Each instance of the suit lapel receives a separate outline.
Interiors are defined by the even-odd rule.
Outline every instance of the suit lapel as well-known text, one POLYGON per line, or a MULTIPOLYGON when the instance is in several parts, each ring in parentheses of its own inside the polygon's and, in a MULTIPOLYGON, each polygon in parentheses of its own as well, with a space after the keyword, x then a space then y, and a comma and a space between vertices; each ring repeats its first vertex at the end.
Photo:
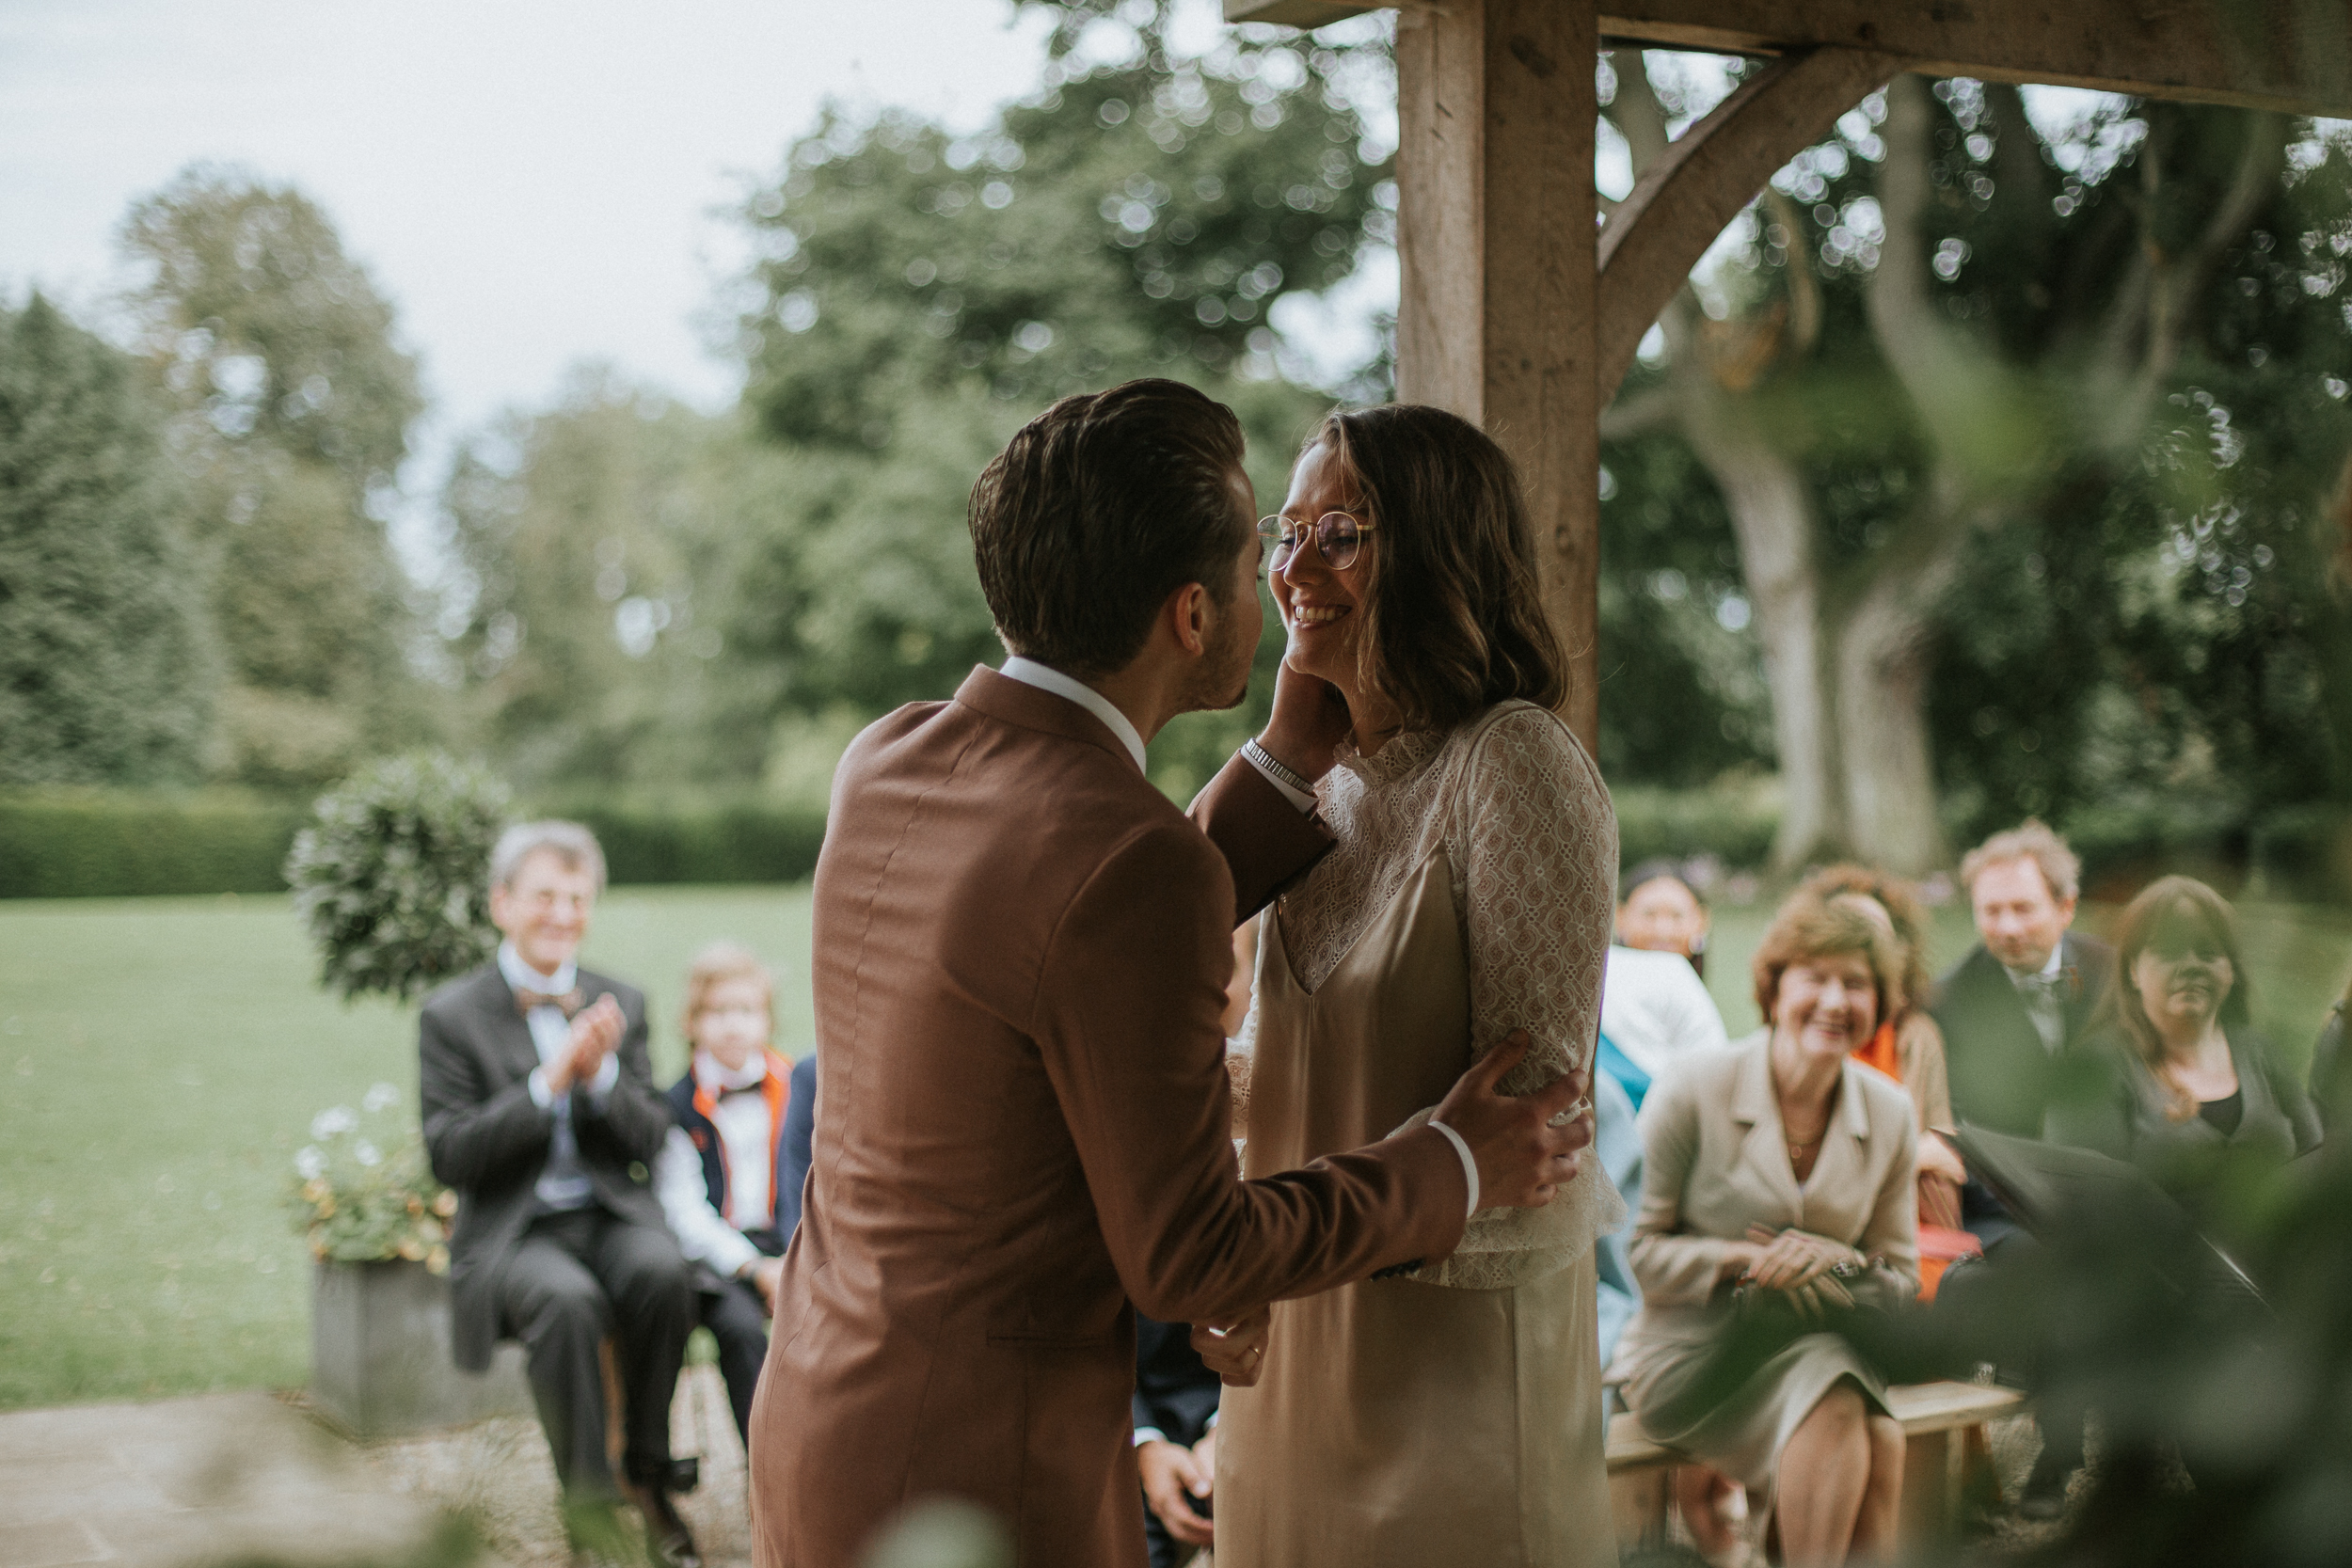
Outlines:
POLYGON ((1788 1155, 1786 1133, 1772 1087, 1769 1064, 1770 1030, 1740 1062, 1732 1101, 1732 1118, 1745 1128, 1741 1164, 1761 1177, 1764 1188, 1778 1204, 1784 1227, 1801 1224, 1804 1199, 1788 1155))
POLYGON ((516 1006, 515 994, 494 961, 478 984, 474 999, 479 1019, 496 1060, 509 1070, 510 1081, 524 1078, 541 1064, 529 1026, 516 1006))
POLYGON ((1998 1020, 2006 1032, 2035 1042, 2039 1050, 2039 1036, 2026 1004, 2003 965, 1986 948, 1979 947, 1972 962, 1979 1006, 1998 1020))
POLYGON ((2090 1013, 2098 1002, 2100 986, 2103 976, 2093 974, 2090 957, 2071 931, 2061 941, 2061 963, 2073 972, 2075 983, 2067 990, 2062 1010, 2066 1041, 2070 1043, 2082 1034, 2090 1013))
POLYGON ((1858 1217, 1850 1210, 1853 1194, 1874 1190, 1867 1181, 1869 1118, 1860 1074, 1864 1069, 1850 1060, 1842 1067, 1837 1101, 1810 1180, 1804 1185, 1804 1227, 1820 1234, 1841 1235, 1858 1217))

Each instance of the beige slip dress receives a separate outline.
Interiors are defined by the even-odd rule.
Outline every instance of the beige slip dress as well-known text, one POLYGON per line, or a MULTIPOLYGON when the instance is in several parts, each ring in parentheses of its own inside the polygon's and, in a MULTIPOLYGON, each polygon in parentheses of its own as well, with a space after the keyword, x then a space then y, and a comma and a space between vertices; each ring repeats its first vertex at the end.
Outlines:
MULTIPOLYGON (((1217 1568, 1421 1568, 1512 1564, 1611 1568, 1618 1561, 1609 1509, 1597 1349, 1596 1263, 1589 1244, 1569 1265, 1504 1289, 1462 1289, 1393 1276, 1274 1306, 1271 1339, 1258 1386, 1224 1390, 1215 1497, 1217 1568)), ((1258 965, 1256 1052, 1250 1076, 1245 1175, 1259 1178, 1380 1139, 1443 1097, 1471 1060, 1471 987, 1447 851, 1433 847, 1311 994, 1298 982, 1278 914, 1265 918, 1258 965)))

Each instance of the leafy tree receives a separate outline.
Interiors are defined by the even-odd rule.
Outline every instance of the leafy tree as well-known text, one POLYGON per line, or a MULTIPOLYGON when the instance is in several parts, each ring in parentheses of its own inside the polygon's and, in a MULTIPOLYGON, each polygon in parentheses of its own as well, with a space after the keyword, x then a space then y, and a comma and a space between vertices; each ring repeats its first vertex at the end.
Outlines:
POLYGON ((769 430, 786 440, 881 448, 898 428, 909 399, 971 388, 1030 409, 1066 393, 1147 373, 1221 379, 1242 368, 1267 374, 1276 340, 1263 321, 1282 296, 1339 281, 1391 194, 1384 160, 1367 161, 1356 111, 1312 79, 1296 51, 1275 49, 1211 60, 1150 63, 1057 76, 1041 95, 1009 107, 990 133, 963 139, 898 112, 864 126, 834 113, 790 150, 782 182, 755 195, 745 214, 763 252, 739 341, 752 372, 747 395, 769 430))
MULTIPOLYGON (((973 663, 1001 657, 972 572, 964 513, 971 481, 1015 427, 1055 397, 1147 373, 1180 376, 1235 405, 1251 439, 1251 476, 1268 511, 1281 493, 1289 459, 1328 398, 1283 380, 1268 313, 1282 295, 1336 282, 1386 221, 1385 160, 1366 157, 1361 121, 1304 55, 1283 46, 1049 75, 1049 87, 970 138, 897 113, 862 125, 833 114, 788 151, 779 183, 752 195, 745 215, 762 249, 738 342, 750 369, 745 405, 782 456, 740 510, 723 632, 729 665, 771 700, 766 777, 807 779, 806 748, 835 750, 859 717, 950 691, 973 663)), ((1240 716, 1204 716, 1174 725, 1153 748, 1154 774, 1175 793, 1196 785, 1265 708, 1277 648, 1268 641, 1253 703, 1240 716)))
MULTIPOLYGON (((1603 423, 1613 470, 1647 442, 1670 437, 1693 454, 1730 515, 1771 688, 1774 743, 1789 801, 1778 854, 1788 862, 1840 846, 1912 869, 1944 853, 1931 800, 1944 784, 1957 828, 2200 785, 2234 798, 2231 810, 2327 791, 2326 734, 2345 690, 2315 568, 2317 505, 2351 436, 2330 367, 2348 362, 2341 304, 2344 154, 2277 117, 2172 105, 2127 105, 2045 138, 2014 88, 1904 77, 1841 121, 1837 137, 1794 159, 1743 225, 1709 316, 1688 293, 1668 311, 1662 362, 1635 375, 1603 423), (2260 406, 2262 429, 2231 412, 2260 406)), ((1642 71, 1621 71, 1611 114, 1641 165, 1663 147, 1669 103, 1642 71)))
POLYGON ((199 769, 218 672, 193 555, 183 531, 182 498, 163 446, 161 411, 149 398, 129 357, 75 325, 37 293, 21 311, 0 311, 0 784, 140 784, 192 779, 199 769))
POLYGON ((124 250, 149 276, 134 297, 143 350, 178 411, 174 442, 191 484, 198 534, 215 555, 215 605, 233 679, 221 705, 230 771, 256 784, 309 784, 334 777, 362 754, 422 732, 425 719, 406 657, 412 630, 404 580, 390 558, 382 524, 410 423, 423 407, 414 360, 393 341, 393 309, 360 265, 347 257, 327 216, 296 190, 267 187, 237 172, 198 165, 133 207, 120 231, 124 250))

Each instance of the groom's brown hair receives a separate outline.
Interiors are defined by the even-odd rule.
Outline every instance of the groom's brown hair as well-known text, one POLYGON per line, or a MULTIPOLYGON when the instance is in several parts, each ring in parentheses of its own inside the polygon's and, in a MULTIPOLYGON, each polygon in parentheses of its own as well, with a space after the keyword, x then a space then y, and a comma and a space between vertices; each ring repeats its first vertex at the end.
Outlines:
POLYGON ((1144 646, 1152 616, 1170 593, 1194 581, 1203 584, 1221 610, 1232 595, 1234 559, 1247 543, 1254 523, 1235 502, 1227 482, 1241 466, 1245 440, 1233 412, 1190 387, 1168 379, 1145 379, 1060 400, 1019 431, 981 474, 971 494, 968 516, 978 576, 999 635, 1011 651, 1081 679, 1104 675, 1125 667, 1144 646))

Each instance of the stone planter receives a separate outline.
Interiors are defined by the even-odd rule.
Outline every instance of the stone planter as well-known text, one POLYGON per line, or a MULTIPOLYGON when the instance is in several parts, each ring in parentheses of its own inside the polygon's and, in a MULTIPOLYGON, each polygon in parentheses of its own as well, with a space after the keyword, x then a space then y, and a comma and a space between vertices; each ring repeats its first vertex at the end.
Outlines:
POLYGON ((520 1345, 501 1342, 489 1373, 477 1375, 457 1369, 451 1354, 451 1294, 448 1281, 417 1262, 390 1260, 354 1263, 325 1261, 314 1264, 312 1397, 320 1411, 356 1434, 373 1436, 406 1433, 532 1411, 520 1345))

